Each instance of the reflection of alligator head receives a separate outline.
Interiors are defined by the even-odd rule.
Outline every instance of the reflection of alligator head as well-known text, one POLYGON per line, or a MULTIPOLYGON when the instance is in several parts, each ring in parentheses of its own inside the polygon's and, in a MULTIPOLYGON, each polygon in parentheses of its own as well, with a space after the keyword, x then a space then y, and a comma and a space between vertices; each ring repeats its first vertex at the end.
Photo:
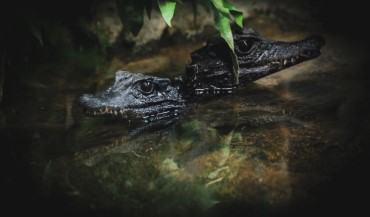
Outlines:
MULTIPOLYGON (((121 71, 117 71, 114 85, 106 90, 96 95, 85 94, 80 97, 80 102, 90 114, 99 115, 110 114, 130 119, 140 119, 144 123, 151 123, 178 116, 181 111, 185 106, 185 101, 195 99, 199 96, 211 96, 230 93, 234 92, 237 86, 233 74, 231 57, 226 43, 219 39, 209 42, 206 46, 192 53, 192 63, 186 66, 185 74, 174 79, 160 78, 152 76, 121 71)), ((259 35, 251 29, 235 29, 234 36, 235 52, 237 56, 240 68, 239 79, 241 85, 245 85, 258 79, 299 63, 319 56, 321 47, 325 43, 323 38, 319 36, 312 36, 300 41, 292 42, 270 41, 259 35)))

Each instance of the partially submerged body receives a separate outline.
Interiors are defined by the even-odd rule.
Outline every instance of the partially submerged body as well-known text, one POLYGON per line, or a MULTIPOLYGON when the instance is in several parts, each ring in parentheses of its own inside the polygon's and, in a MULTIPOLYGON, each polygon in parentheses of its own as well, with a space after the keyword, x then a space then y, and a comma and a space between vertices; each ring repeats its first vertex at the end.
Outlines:
POLYGON ((238 85, 235 80, 232 68, 232 61, 226 43, 221 39, 208 42, 206 46, 192 53, 192 62, 186 66, 185 73, 181 76, 173 78, 161 78, 142 74, 123 71, 117 71, 114 85, 102 92, 95 95, 85 94, 80 97, 80 103, 88 113, 95 115, 112 115, 140 122, 139 129, 148 129, 155 127, 168 125, 176 121, 188 102, 193 102, 201 98, 233 93, 238 86, 248 84, 256 80, 284 69, 316 57, 320 55, 320 49, 325 43, 323 38, 319 36, 312 36, 300 41, 290 42, 273 41, 265 39, 251 29, 235 29, 234 36, 235 52, 237 56, 240 68, 238 85))

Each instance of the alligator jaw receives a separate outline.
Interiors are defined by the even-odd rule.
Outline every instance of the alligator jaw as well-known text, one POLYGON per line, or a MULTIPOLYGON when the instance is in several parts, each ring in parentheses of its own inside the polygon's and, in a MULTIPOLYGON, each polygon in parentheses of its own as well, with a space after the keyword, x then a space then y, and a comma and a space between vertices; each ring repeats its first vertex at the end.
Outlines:
POLYGON ((306 51, 301 53, 297 55, 282 59, 275 60, 269 64, 273 65, 277 65, 280 71, 281 70, 290 67, 297 64, 305 61, 316 57, 320 55, 320 53, 321 52, 312 50, 313 51, 306 51))
MULTIPOLYGON (((301 41, 295 42, 285 42, 287 43, 282 42, 281 45, 282 49, 289 50, 291 52, 283 52, 282 58, 271 60, 269 64, 273 65, 277 64, 280 71, 281 70, 293 66, 297 64, 317 57, 321 54, 320 51, 321 47, 325 44, 325 40, 320 36, 311 36, 301 41)), ((279 45, 275 46, 279 48, 279 45)))
MULTIPOLYGON (((250 74, 251 74, 259 72, 261 76, 257 76, 257 77, 253 79, 256 80, 260 77, 264 77, 265 76, 285 69, 306 61, 314 58, 320 55, 320 51, 318 50, 312 50, 308 51, 304 51, 298 54, 293 55, 285 58, 279 59, 275 59, 263 64, 264 65, 259 65, 247 68, 242 68, 241 79, 242 81, 245 76, 243 75, 250 74)), ((241 84, 241 85, 245 85, 249 83, 243 83, 245 84, 241 84)))
POLYGON ((113 107, 111 106, 99 106, 97 105, 102 104, 96 96, 89 94, 85 94, 80 97, 80 103, 84 108, 86 114, 94 116, 108 116, 127 119, 150 119, 156 117, 160 117, 172 115, 177 116, 182 109, 184 105, 177 102, 173 102, 166 100, 161 101, 151 104, 140 106, 113 107))
POLYGON ((95 116, 114 116, 126 118, 128 117, 128 114, 127 109, 123 108, 108 106, 103 105, 103 104, 102 100, 98 97, 91 94, 84 94, 80 97, 79 102, 82 107, 83 107, 85 112, 90 115, 95 116))
POLYGON ((239 57, 240 67, 240 75, 241 85, 245 85, 258 79, 306 61, 317 57, 321 54, 320 49, 325 44, 325 40, 320 36, 311 36, 303 40, 294 42, 269 41, 265 39, 261 40, 263 45, 256 44, 256 48, 250 51, 249 55, 242 55, 239 57))
POLYGON ((128 114, 126 109, 115 108, 105 107, 101 107, 103 108, 95 109, 89 108, 85 108, 85 112, 90 115, 95 116, 115 116, 124 118, 128 118, 128 114))

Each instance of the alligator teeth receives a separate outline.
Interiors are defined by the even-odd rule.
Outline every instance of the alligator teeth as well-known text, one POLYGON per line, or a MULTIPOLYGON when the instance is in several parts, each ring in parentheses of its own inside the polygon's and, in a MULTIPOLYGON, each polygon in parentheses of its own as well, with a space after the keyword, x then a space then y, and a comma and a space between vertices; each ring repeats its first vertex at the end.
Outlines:
POLYGON ((96 115, 97 114, 96 111, 93 111, 93 114, 96 115))
POLYGON ((287 63, 288 62, 287 59, 284 59, 283 65, 285 66, 287 63))
POLYGON ((117 112, 118 114, 117 110, 114 110, 114 113, 117 117, 117 112))
POLYGON ((291 63, 293 63, 294 64, 296 60, 297 59, 291 58, 291 63))

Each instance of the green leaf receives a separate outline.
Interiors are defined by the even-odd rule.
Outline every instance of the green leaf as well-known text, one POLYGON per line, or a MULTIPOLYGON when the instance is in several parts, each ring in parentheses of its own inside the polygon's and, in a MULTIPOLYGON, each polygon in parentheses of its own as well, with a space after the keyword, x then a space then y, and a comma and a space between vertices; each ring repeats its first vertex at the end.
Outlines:
POLYGON ((225 1, 224 2, 224 7, 225 7, 229 10, 230 14, 234 17, 236 24, 242 28, 243 26, 243 12, 242 12, 238 10, 237 10, 235 6, 225 1))
POLYGON ((121 21, 124 27, 125 28, 126 28, 135 36, 138 34, 141 29, 143 25, 144 19, 143 21, 144 4, 143 0, 116 0, 116 4, 118 9, 118 13, 121 21))
POLYGON ((233 51, 234 49, 233 37, 230 25, 229 20, 228 18, 218 11, 218 9, 214 8, 213 11, 214 15, 214 19, 215 25, 218 31, 220 32, 221 36, 226 42, 233 51))
POLYGON ((225 40, 228 45, 230 49, 231 59, 232 59, 233 67, 234 80, 236 84, 239 84, 239 66, 238 62, 237 57, 234 51, 234 44, 233 37, 229 21, 229 19, 221 13, 219 12, 217 8, 213 7, 213 9, 215 25, 217 29, 220 33, 221 37, 225 40))
POLYGON ((238 26, 243 27, 243 14, 241 11, 237 10, 235 6, 223 0, 210 0, 215 8, 222 14, 228 18, 228 19, 232 20, 232 16, 238 26))
POLYGON ((224 6, 224 1, 222 0, 210 0, 215 8, 217 9, 220 14, 221 12, 221 14, 229 19, 231 19, 230 13, 228 8, 224 6))
POLYGON ((232 60, 233 65, 234 81, 237 86, 239 83, 239 69, 240 71, 238 60, 236 55, 233 49, 232 51, 231 49, 230 53, 232 60))
POLYGON ((237 25, 242 28, 243 26, 243 13, 238 11, 230 11, 230 12, 234 18, 237 25))
POLYGON ((222 0, 223 4, 223 6, 229 10, 233 10, 238 11, 235 6, 231 4, 224 0, 222 0))
POLYGON ((167 24, 167 25, 171 27, 171 20, 174 14, 176 4, 177 3, 169 0, 157 0, 162 16, 167 24))

